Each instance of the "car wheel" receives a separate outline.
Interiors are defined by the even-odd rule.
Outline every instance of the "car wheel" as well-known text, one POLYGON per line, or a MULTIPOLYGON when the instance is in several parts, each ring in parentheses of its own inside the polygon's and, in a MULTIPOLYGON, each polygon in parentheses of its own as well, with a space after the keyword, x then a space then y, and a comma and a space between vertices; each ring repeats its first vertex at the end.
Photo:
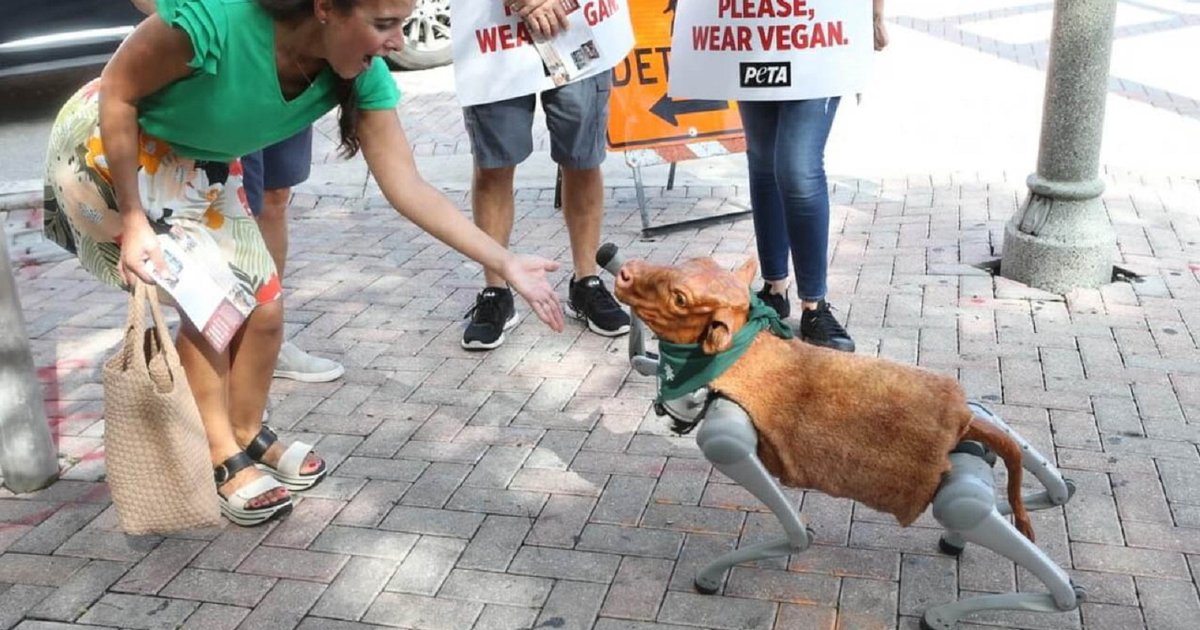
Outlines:
POLYGON ((403 27, 405 39, 403 49, 389 54, 387 59, 394 67, 407 70, 417 70, 431 68, 452 63, 453 54, 450 31, 450 0, 416 0, 414 11, 403 27))

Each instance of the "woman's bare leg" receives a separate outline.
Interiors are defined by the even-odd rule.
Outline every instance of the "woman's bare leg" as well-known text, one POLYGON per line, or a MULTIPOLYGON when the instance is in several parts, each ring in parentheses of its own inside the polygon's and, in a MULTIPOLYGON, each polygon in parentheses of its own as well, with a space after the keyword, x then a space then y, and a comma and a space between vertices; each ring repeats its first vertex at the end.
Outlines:
POLYGON ((231 359, 229 384, 230 410, 233 429, 238 444, 245 445, 256 436, 261 427, 261 419, 266 406, 274 369, 283 335, 283 308, 280 299, 256 307, 230 344, 230 355, 231 359))
MULTIPOLYGON (((230 344, 229 395, 229 407, 234 436, 238 445, 246 445, 259 433, 284 329, 282 300, 278 300, 257 306, 230 344)), ((275 465, 286 448, 277 441, 262 458, 266 464, 275 465)), ((319 468, 321 459, 310 453, 301 469, 302 473, 311 473, 319 468)))
MULTIPOLYGON (((176 340, 178 353, 205 428, 214 467, 240 451, 230 419, 229 406, 229 351, 217 353, 202 335, 185 317, 176 340)), ((252 467, 240 471, 229 481, 221 487, 222 493, 227 495, 265 474, 252 467)), ((248 507, 257 508, 277 501, 288 495, 286 488, 277 488, 257 497, 249 502, 248 507)))

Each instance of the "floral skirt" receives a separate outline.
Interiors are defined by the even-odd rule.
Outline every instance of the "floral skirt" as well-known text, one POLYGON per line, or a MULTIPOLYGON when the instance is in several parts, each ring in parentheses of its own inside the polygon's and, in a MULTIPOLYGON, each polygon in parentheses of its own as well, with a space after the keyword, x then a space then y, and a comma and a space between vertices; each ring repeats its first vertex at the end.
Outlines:
MULTIPOLYGON (((276 268, 246 201, 240 161, 208 162, 179 157, 165 141, 140 133, 137 178, 141 202, 153 229, 160 234, 169 232, 196 245, 195 250, 211 271, 230 278, 251 303, 266 303, 281 297, 281 287, 276 268)), ((126 288, 117 272, 122 224, 99 130, 99 78, 82 87, 62 108, 52 128, 47 156, 44 198, 44 230, 47 237, 77 256, 83 268, 110 285, 126 288)))

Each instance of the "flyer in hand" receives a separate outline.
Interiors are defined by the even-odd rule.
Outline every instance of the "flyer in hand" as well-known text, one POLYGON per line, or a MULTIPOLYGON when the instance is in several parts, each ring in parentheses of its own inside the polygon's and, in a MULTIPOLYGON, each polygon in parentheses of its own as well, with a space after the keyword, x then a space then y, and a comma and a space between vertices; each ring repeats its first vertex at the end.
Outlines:
POLYGON ((592 68, 601 58, 601 49, 602 44, 598 44, 583 12, 579 0, 559 0, 570 21, 570 27, 547 39, 533 34, 534 46, 540 55, 555 86, 562 86, 586 75, 593 74, 592 68))
POLYGON ((160 274, 148 260, 146 264, 147 273, 170 295, 184 315, 200 330, 208 342, 220 353, 224 350, 256 305, 257 299, 239 283, 227 266, 203 265, 204 258, 196 254, 202 245, 182 230, 175 228, 168 232, 158 234, 159 243, 168 271, 167 275, 160 274))

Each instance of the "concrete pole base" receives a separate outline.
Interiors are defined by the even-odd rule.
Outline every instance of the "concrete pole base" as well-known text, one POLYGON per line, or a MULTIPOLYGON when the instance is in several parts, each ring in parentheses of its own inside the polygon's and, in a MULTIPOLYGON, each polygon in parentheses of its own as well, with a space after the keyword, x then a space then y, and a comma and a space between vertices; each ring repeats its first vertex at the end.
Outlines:
POLYGON ((57 454, 45 415, 42 391, 36 378, 34 365, 21 309, 17 298, 15 280, 12 274, 3 226, 0 224, 0 472, 3 476, 3 485, 13 492, 20 493, 31 492, 47 486, 58 478, 57 454))
POLYGON ((1093 288, 1112 282, 1114 261, 1116 256, 1115 233, 1110 225, 1099 198, 1077 199, 1053 199, 1031 191, 1025 206, 1005 226, 1001 275, 1034 288, 1061 294, 1076 288, 1093 288))

